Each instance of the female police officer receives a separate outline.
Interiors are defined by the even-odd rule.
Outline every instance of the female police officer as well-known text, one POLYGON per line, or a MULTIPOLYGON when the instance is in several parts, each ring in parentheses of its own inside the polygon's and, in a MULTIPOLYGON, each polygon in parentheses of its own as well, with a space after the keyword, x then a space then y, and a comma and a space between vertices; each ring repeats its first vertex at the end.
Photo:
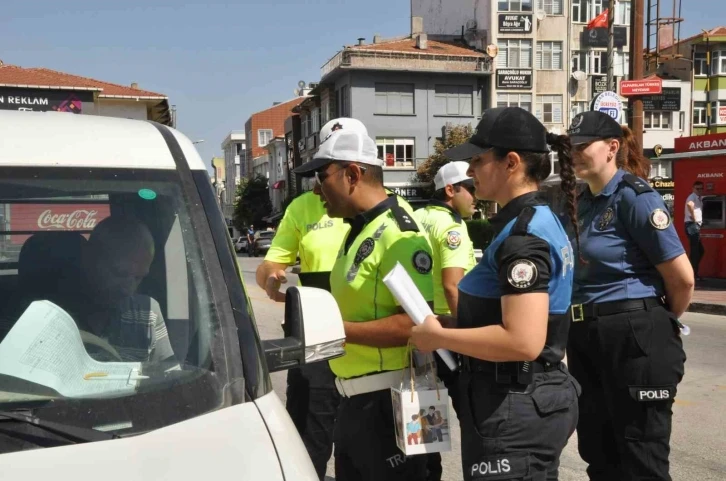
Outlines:
POLYGON ((422 326, 412 328, 412 342, 422 351, 443 348, 463 354, 459 384, 462 460, 465 479, 557 479, 560 454, 577 423, 577 384, 562 363, 567 337, 573 273, 573 252, 566 233, 557 217, 538 197, 538 184, 550 175, 549 143, 560 152, 562 186, 567 198, 570 217, 576 219, 574 198, 575 180, 571 162, 563 162, 569 147, 566 137, 550 134, 532 114, 520 108, 494 108, 486 111, 469 142, 446 152, 447 158, 470 159, 469 174, 474 177, 477 198, 496 201, 502 208, 492 222, 496 234, 480 263, 460 281, 456 330, 443 328, 438 319, 430 315, 422 326))
POLYGON ((575 116, 569 130, 575 173, 588 184, 577 202, 581 222, 580 247, 573 288, 572 323, 567 353, 569 368, 582 386, 578 438, 580 455, 589 464, 588 473, 591 480, 669 480, 668 461, 673 398, 684 371, 685 356, 679 336, 677 319, 689 305, 693 289, 693 272, 661 196, 652 190, 646 180, 650 167, 631 131, 601 112, 589 112, 575 116))

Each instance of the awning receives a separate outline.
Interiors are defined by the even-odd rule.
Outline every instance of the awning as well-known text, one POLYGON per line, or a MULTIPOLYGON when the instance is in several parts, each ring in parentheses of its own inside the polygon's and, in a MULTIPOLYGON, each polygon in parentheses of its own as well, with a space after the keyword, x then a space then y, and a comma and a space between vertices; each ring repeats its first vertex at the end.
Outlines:
POLYGON ((285 180, 281 180, 276 182, 273 184, 273 189, 283 189, 285 186, 285 180))

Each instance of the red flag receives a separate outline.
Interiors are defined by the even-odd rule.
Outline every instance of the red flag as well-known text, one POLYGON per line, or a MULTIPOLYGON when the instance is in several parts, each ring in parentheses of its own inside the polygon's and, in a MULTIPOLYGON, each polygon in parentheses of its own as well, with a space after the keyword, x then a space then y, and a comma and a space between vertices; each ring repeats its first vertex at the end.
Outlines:
POLYGON ((590 21, 587 25, 587 29, 602 28, 608 28, 608 10, 610 9, 605 9, 603 12, 590 21))

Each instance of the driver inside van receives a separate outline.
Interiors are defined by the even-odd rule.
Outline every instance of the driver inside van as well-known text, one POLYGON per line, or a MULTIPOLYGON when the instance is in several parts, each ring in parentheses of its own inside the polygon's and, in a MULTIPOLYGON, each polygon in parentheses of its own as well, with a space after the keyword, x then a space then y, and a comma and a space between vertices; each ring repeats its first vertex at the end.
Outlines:
POLYGON ((81 331, 85 346, 90 356, 98 361, 153 362, 176 361, 159 303, 151 297, 135 293, 141 282, 147 276, 155 254, 154 240, 150 231, 142 222, 130 216, 111 216, 100 222, 93 230, 83 252, 81 281, 77 295, 69 311, 81 331))

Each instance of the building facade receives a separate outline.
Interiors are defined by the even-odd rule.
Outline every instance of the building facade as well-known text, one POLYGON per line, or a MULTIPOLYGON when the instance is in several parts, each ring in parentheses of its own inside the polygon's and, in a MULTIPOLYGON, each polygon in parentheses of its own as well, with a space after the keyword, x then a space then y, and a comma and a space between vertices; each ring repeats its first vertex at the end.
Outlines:
POLYGON ((266 147, 268 154, 268 161, 267 165, 269 172, 269 189, 272 211, 270 215, 266 218, 267 222, 274 223, 282 217, 282 207, 287 197, 287 192, 286 187, 288 176, 288 168, 286 158, 287 154, 285 137, 275 137, 266 147))
POLYGON ((726 132, 726 27, 717 27, 660 50, 662 54, 676 57, 657 64, 652 59, 647 65, 646 73, 675 78, 692 85, 692 97, 687 111, 692 126, 691 135, 700 135, 726 132))
POLYGON ((144 120, 151 120, 174 127, 176 123, 176 114, 166 95, 141 89, 136 82, 128 86, 119 85, 44 68, 26 68, 4 64, 0 60, 0 110, 43 111, 53 111, 87 115, 96 115, 144 120))
POLYGON ((268 152, 265 148, 274 138, 285 136, 285 121, 291 114, 292 109, 304 100, 307 96, 301 96, 285 102, 275 102, 271 108, 252 114, 245 124, 245 130, 247 141, 247 165, 244 170, 248 178, 252 174, 268 172, 267 168, 262 168, 267 162, 268 152))
POLYGON ((240 130, 232 130, 225 138, 221 145, 224 157, 224 162, 225 168, 223 185, 221 186, 222 194, 222 209, 229 226, 231 226, 237 192, 237 188, 246 171, 247 161, 247 140, 245 132, 240 130))
POLYGON ((437 138, 442 138, 447 126, 461 124, 476 125, 486 104, 492 70, 490 57, 463 44, 433 40, 420 30, 420 21, 412 24, 413 30, 410 36, 389 40, 374 37, 373 43, 366 44, 362 38, 357 45, 349 46, 338 52, 322 68, 320 84, 310 93, 314 98, 308 102, 308 109, 300 112, 302 125, 301 154, 303 161, 317 148, 318 130, 329 120, 336 117, 354 117, 365 124, 371 137, 376 141, 380 158, 384 161, 384 185, 411 201, 422 201, 420 185, 415 182, 416 168, 431 155, 437 138))

